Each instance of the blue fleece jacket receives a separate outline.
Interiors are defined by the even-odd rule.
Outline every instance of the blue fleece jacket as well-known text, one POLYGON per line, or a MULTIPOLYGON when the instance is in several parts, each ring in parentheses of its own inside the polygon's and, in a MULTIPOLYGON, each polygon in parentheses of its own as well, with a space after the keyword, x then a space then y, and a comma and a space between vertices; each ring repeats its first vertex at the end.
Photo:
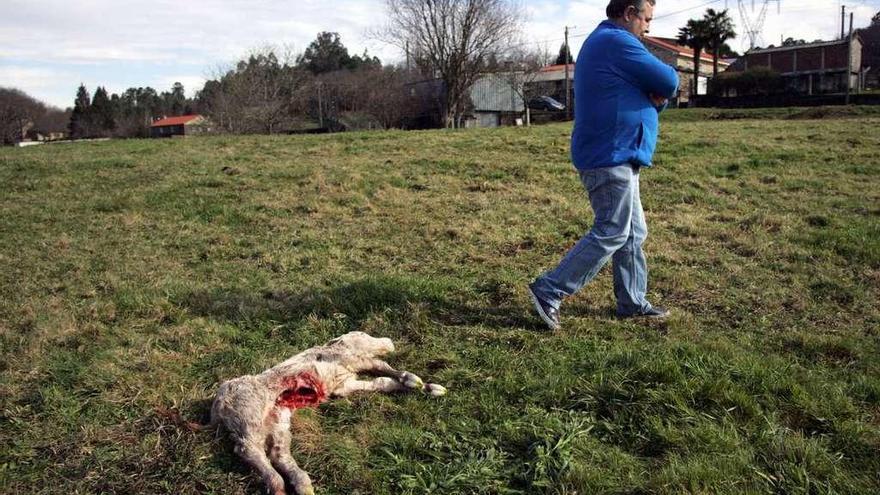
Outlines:
POLYGON ((637 37, 609 20, 601 23, 585 42, 578 56, 575 72, 575 88, 576 114, 571 146, 573 163, 580 170, 607 167, 630 163, 642 166, 651 166, 659 129, 658 114, 664 108, 655 108, 648 94, 671 98, 675 96, 679 81, 676 70, 651 54, 637 37))

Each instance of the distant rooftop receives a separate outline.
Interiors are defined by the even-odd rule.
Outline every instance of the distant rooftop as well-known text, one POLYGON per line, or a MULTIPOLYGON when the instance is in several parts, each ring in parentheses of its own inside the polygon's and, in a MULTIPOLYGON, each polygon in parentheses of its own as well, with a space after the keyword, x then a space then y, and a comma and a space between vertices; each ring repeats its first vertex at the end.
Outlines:
MULTIPOLYGON (((554 65, 551 65, 540 68, 540 72, 545 72, 564 71, 566 66, 565 64, 558 64, 554 65)), ((575 67, 574 63, 568 65, 570 71, 574 71, 575 67)))
POLYGON ((826 41, 819 41, 808 43, 783 46, 753 49, 747 52, 747 54, 756 54, 777 52, 805 48, 824 47, 849 43, 847 39, 842 40, 826 41))
POLYGON ((188 115, 173 117, 169 117, 161 119, 152 123, 150 127, 162 127, 169 126, 184 125, 192 121, 201 117, 201 115, 195 114, 193 115, 188 115))
MULTIPOLYGON (((667 38, 647 36, 644 39, 646 43, 652 44, 664 48, 678 52, 680 55, 684 55, 693 59, 693 49, 679 44, 677 40, 673 38, 667 38)), ((705 61, 712 61, 713 59, 710 53, 701 51, 700 58, 705 61)), ((719 63, 724 63, 724 59, 719 58, 719 63)))

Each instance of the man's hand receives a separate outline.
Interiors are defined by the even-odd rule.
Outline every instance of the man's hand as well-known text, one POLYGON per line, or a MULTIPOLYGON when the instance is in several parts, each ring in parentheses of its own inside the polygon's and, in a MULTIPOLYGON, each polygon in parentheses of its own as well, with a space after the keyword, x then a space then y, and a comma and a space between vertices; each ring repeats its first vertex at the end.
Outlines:
POLYGON ((652 93, 649 93, 649 97, 655 107, 660 107, 664 105, 668 102, 668 99, 662 96, 657 95, 652 93))

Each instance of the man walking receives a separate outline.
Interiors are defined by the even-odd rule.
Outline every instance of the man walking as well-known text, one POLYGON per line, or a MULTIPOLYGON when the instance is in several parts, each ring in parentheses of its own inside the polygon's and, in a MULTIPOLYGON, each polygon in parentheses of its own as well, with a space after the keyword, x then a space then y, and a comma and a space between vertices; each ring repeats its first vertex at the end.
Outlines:
POLYGON ((647 228, 640 199, 639 176, 641 167, 650 167, 658 132, 658 115, 677 91, 678 79, 676 71, 649 53, 640 40, 648 32, 656 0, 611 0, 606 10, 607 17, 586 40, 578 56, 575 72, 575 88, 576 114, 571 147, 572 159, 588 194, 595 218, 593 227, 567 254, 556 268, 540 276, 528 288, 537 313, 551 329, 559 329, 559 308, 563 299, 574 294, 593 278, 611 258, 613 266, 614 290, 617 301, 617 315, 621 317, 639 316, 661 318, 668 316, 668 311, 651 305, 646 299, 648 273, 642 245, 647 236, 647 228))

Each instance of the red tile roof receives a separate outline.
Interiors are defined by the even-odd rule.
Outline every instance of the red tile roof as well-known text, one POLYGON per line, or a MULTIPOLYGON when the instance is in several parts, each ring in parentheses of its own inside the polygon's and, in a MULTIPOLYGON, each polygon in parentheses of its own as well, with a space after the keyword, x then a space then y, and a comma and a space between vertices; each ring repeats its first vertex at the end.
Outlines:
MULTIPOLYGON (((564 71, 565 69, 565 64, 558 64, 556 65, 551 65, 543 67, 538 71, 543 72, 564 71)), ((575 68, 575 64, 569 64, 569 68, 572 72, 575 68)))
MULTIPOLYGON (((691 48, 678 44, 676 40, 671 38, 665 38, 646 36, 643 38, 647 42, 655 45, 678 53, 692 59, 693 55, 693 51, 691 48)), ((545 72, 564 71, 566 65, 562 64, 541 67, 540 72, 545 72)), ((711 62, 713 59, 710 53, 705 52, 701 52, 700 56, 702 60, 711 62)), ((719 57, 719 64, 728 64, 730 63, 719 57)), ((570 64, 570 70, 574 70, 576 64, 570 64)))
POLYGON ((164 118, 154 122, 151 125, 151 127, 160 127, 169 126, 184 125, 196 119, 201 117, 201 115, 183 115, 185 116, 172 117, 164 118))
MULTIPOLYGON (((645 41, 664 48, 677 52, 690 58, 693 58, 693 51, 691 48, 678 44, 675 39, 644 36, 645 41)), ((713 59, 710 54, 701 51, 700 58, 705 61, 712 61, 713 59)), ((719 58, 719 64, 724 62, 719 58)))

